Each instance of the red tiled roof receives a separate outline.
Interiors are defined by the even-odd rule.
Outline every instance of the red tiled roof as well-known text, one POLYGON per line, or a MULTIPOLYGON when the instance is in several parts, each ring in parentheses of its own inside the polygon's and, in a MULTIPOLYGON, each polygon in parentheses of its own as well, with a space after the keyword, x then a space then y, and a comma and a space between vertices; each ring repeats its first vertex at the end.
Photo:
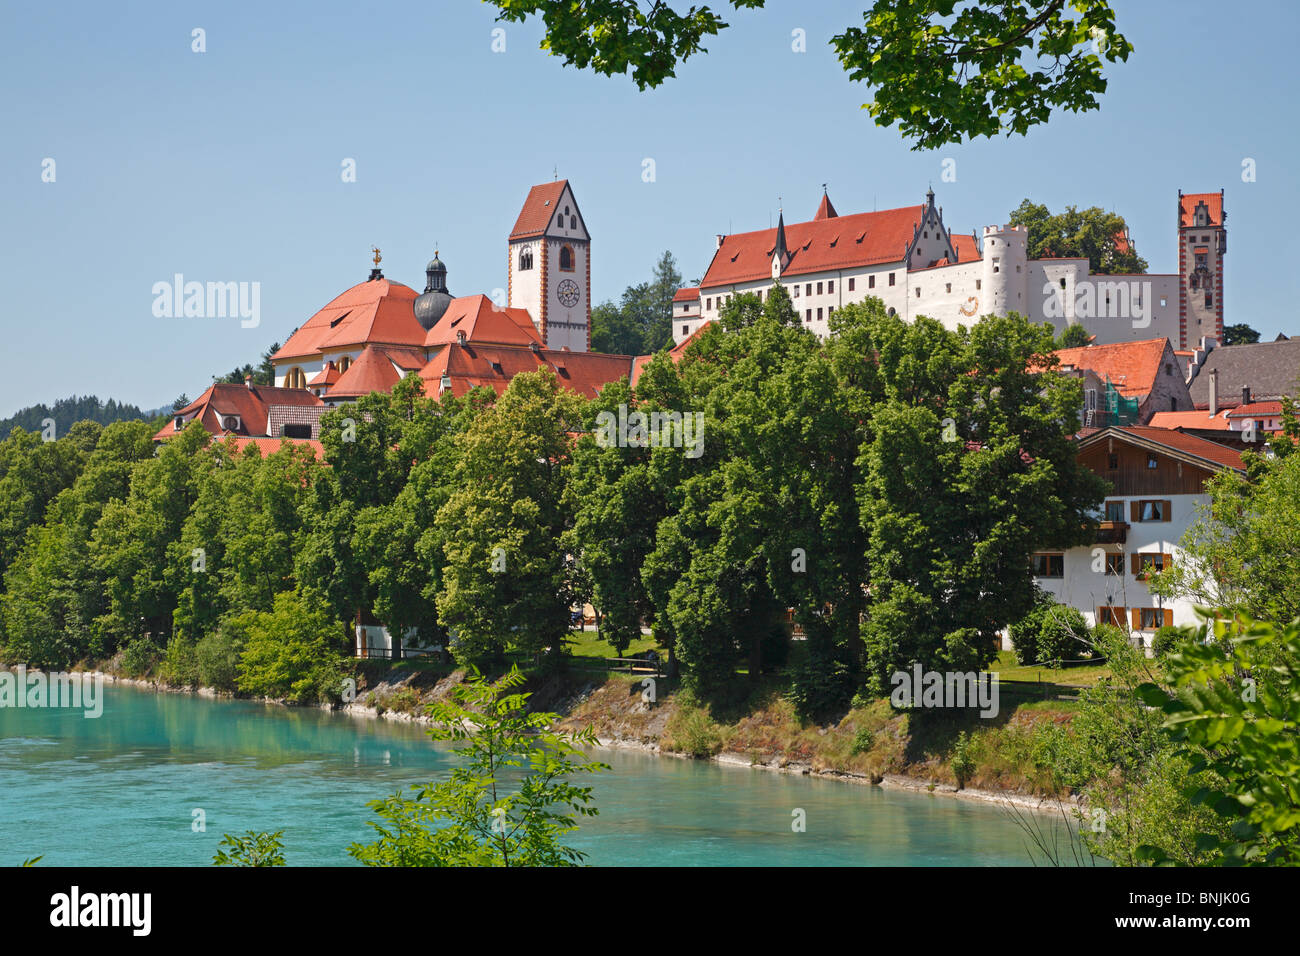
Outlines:
POLYGON ((487 346, 452 343, 440 351, 420 373, 429 395, 439 396, 442 376, 446 373, 451 381, 451 392, 459 398, 475 387, 487 385, 501 395, 515 375, 544 368, 553 369, 563 387, 591 399, 608 383, 630 378, 632 356, 544 349, 509 346, 487 346))
POLYGON ((1062 369, 1068 366, 1089 369, 1102 378, 1109 377, 1112 385, 1125 397, 1144 396, 1150 393, 1160 369, 1161 361, 1168 344, 1165 338, 1062 349, 1055 353, 1062 369))
POLYGON ((414 347, 422 345, 426 333, 414 316, 413 303, 418 294, 410 287, 383 278, 359 283, 342 293, 321 309, 297 330, 273 357, 273 361, 314 356, 324 351, 374 344, 414 347))
POLYGON ((823 196, 814 217, 814 221, 837 217, 838 215, 829 199, 828 195, 824 192, 823 196))
POLYGON ((1206 409, 1193 411, 1163 411, 1155 413, 1148 424, 1153 427, 1169 429, 1178 429, 1183 428, 1197 430, 1227 431, 1231 428, 1222 410, 1218 415, 1211 417, 1206 409))
POLYGON ((331 385, 337 381, 341 374, 335 362, 330 360, 323 369, 310 379, 306 384, 310 387, 331 385))
MULTIPOLYGON (((850 215, 785 225, 787 248, 792 258, 782 275, 799 275, 877 263, 901 262, 927 207, 920 205, 896 209, 850 215)), ((771 278, 771 256, 775 249, 777 229, 769 229, 726 236, 717 250, 700 287, 705 288, 771 278)))
MULTIPOLYGON (((394 367, 394 361, 385 348, 369 345, 343 374, 334 386, 327 391, 325 397, 329 399, 351 399, 379 391, 388 392, 404 375, 394 367)), ((410 370, 421 367, 422 362, 410 370)))
POLYGON ((1181 195, 1179 202, 1179 227, 1194 227, 1194 213, 1197 206, 1202 202, 1206 203, 1210 226, 1220 226, 1223 222, 1223 198, 1222 193, 1197 193, 1181 195))
POLYGON ((1227 418, 1244 418, 1278 416, 1282 415, 1282 403, 1278 401, 1254 402, 1247 405, 1239 405, 1228 412, 1227 418))
POLYGON ((323 406, 321 399, 305 389, 215 383, 190 404, 173 413, 172 421, 164 425, 154 437, 155 440, 164 440, 178 434, 173 425, 176 415, 183 415, 187 421, 197 419, 201 421, 205 429, 214 435, 226 431, 222 423, 224 416, 235 415, 239 417, 241 426, 237 434, 249 436, 266 435, 269 405, 323 406))
POLYGON ((543 234, 551 220, 558 201, 567 185, 567 179, 536 185, 531 188, 509 237, 510 240, 533 237, 543 234))
POLYGON ((1245 466, 1239 452, 1217 442, 1168 429, 1148 426, 1130 426, 1101 430, 1100 434, 1110 431, 1126 434, 1214 464, 1244 472, 1245 466))
POLYGON ((676 292, 673 297, 673 302, 690 301, 698 301, 700 297, 700 292, 698 287, 683 287, 676 292))
POLYGON ((950 236, 958 258, 958 262, 967 262, 981 258, 976 239, 973 235, 954 234, 950 236))
POLYGON ((423 345, 429 348, 458 342, 458 332, 464 332, 468 341, 486 344, 527 346, 531 343, 543 344, 527 310, 520 308, 498 308, 488 296, 480 294, 452 299, 444 314, 427 334, 423 345))

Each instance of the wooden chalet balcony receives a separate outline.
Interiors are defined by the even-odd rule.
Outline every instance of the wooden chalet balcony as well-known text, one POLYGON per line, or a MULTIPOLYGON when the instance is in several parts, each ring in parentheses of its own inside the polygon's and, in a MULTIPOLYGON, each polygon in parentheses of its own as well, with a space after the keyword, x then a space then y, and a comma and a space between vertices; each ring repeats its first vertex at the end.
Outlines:
POLYGON ((1128 522, 1116 521, 1101 521, 1097 523, 1096 544, 1125 544, 1129 526, 1128 522))

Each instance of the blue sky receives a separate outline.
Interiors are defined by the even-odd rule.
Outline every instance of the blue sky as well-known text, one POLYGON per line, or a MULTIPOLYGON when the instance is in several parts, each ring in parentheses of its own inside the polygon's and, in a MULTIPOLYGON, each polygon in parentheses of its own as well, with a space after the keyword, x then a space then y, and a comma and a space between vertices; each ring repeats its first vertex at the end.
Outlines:
POLYGON ((360 4, 354 2, 34 4, 5 0, 0 46, 4 142, 0 157, 0 273, 6 294, 1 321, 8 360, 0 380, 0 415, 78 392, 155 407, 184 392, 194 397, 217 375, 258 356, 345 288, 367 277, 371 244, 382 247, 385 275, 422 290, 424 264, 439 247, 453 294, 488 292, 505 284, 505 237, 530 185, 559 176, 570 179, 593 237, 593 299, 602 300, 645 278, 661 250, 671 248, 688 280, 705 272, 716 233, 762 228, 774 221, 780 196, 790 222, 812 217, 824 182, 841 214, 918 203, 932 182, 949 226, 961 232, 1001 221, 1026 196, 1051 207, 1101 205, 1122 213, 1153 272, 1174 272, 1175 193, 1225 190, 1228 215, 1227 320, 1252 324, 1266 336, 1300 333, 1300 234, 1297 217, 1294 39, 1300 8, 1284 0, 1254 4, 1238 17, 1216 0, 1117 2, 1120 28, 1137 48, 1129 62, 1110 69, 1100 112, 1059 115, 1024 138, 986 140, 926 153, 912 152, 895 129, 876 127, 859 107, 869 95, 845 76, 826 42, 860 17, 867 2, 769 2, 767 10, 729 13, 730 26, 662 88, 642 94, 628 78, 603 78, 567 67, 538 49, 540 25, 505 25, 505 53, 491 51, 495 7, 469 0, 360 4), (244 329, 237 318, 154 318, 152 285, 177 273, 189 280, 260 282, 261 325, 244 329), (191 30, 205 29, 207 53, 191 52, 191 30), (807 53, 791 52, 791 31, 806 30, 807 53), (341 163, 356 160, 357 182, 342 182, 341 163), (1257 181, 1241 181, 1244 158, 1256 160, 1257 181), (941 181, 945 158, 956 159, 956 182, 941 181), (56 182, 41 182, 45 158, 55 159, 56 182), (642 182, 644 159, 655 160, 655 182, 642 182))

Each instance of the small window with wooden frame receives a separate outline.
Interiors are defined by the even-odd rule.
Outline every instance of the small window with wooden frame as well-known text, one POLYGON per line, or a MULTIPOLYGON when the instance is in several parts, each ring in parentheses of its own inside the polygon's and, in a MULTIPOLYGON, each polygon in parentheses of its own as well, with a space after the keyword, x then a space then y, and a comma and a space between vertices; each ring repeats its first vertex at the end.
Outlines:
POLYGON ((1117 576, 1122 576, 1124 572, 1124 555, 1121 553, 1105 553, 1105 574, 1117 576))
POLYGON ((1164 553, 1137 553, 1130 555, 1132 571, 1135 578, 1139 580, 1144 580, 1153 573, 1158 573, 1167 569, 1171 563, 1171 555, 1164 553))
POLYGON ((1131 521, 1135 523, 1142 522, 1167 522, 1171 520, 1170 515, 1172 502, 1168 500, 1139 500, 1130 503, 1130 511, 1131 521))
POLYGON ((1036 553, 1031 556, 1031 570, 1034 577, 1041 578, 1064 578, 1064 553, 1036 553))
POLYGON ((1134 630, 1155 630, 1163 626, 1173 626, 1173 614, 1172 609, 1160 608, 1131 608, 1131 625, 1134 630))
POLYGON ((1098 610, 1097 621, 1099 625, 1105 624, 1124 629, 1128 619, 1125 607, 1107 606, 1100 606, 1098 610))

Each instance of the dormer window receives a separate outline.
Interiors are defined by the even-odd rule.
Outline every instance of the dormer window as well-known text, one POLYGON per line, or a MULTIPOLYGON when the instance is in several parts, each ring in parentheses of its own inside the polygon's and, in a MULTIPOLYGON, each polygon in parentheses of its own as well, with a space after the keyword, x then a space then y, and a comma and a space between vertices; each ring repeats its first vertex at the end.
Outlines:
POLYGON ((174 431, 182 431, 185 421, 183 416, 178 415, 174 419, 174 431))

